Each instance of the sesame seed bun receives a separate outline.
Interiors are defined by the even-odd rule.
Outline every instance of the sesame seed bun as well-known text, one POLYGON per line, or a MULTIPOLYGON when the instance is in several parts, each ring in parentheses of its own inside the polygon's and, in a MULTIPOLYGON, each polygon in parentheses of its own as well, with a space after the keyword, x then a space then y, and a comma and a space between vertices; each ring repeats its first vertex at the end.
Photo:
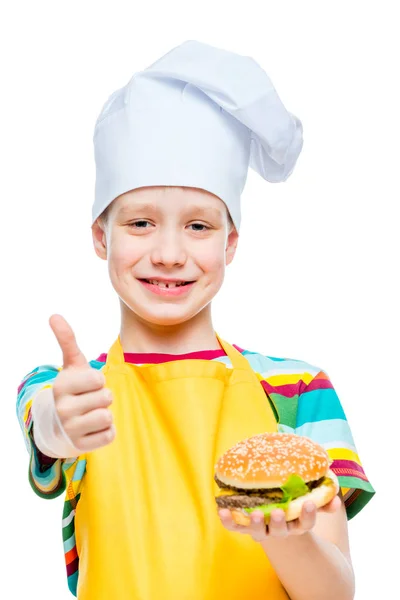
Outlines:
MULTIPOLYGON (((285 518, 286 522, 289 522, 299 518, 301 514, 304 503, 308 501, 313 501, 317 508, 321 508, 330 502, 339 492, 339 482, 334 472, 328 469, 326 476, 330 481, 322 484, 307 494, 291 501, 285 511, 285 518)), ((239 509, 231 509, 231 512, 233 520, 237 525, 248 526, 251 524, 251 518, 249 513, 239 509)), ((270 516, 264 516, 265 523, 268 524, 270 520, 270 516)))
POLYGON ((240 442, 227 451, 218 461, 215 467, 215 474, 220 481, 227 486, 244 490, 278 488, 285 484, 292 473, 298 475, 307 483, 318 480, 325 475, 329 469, 331 462, 327 453, 320 445, 307 437, 286 433, 278 433, 274 432, 257 435, 240 442))

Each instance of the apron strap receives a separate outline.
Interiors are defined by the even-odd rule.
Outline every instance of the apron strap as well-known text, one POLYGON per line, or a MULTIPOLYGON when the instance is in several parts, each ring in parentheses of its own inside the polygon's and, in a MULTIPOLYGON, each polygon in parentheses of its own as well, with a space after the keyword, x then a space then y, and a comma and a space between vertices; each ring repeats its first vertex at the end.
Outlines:
POLYGON ((122 347, 122 346, 119 334, 118 337, 112 345, 107 354, 106 367, 115 367, 125 363, 124 353, 122 347))
MULTIPOLYGON (((231 367, 253 371, 247 359, 237 350, 233 346, 222 340, 216 333, 217 340, 229 358, 233 366, 231 367)), ((118 337, 113 344, 108 352, 106 364, 107 367, 117 366, 125 363, 124 355, 119 334, 118 337)))
POLYGON ((235 348, 223 340, 216 334, 218 341, 231 361, 233 368, 237 368, 242 369, 249 370, 253 371, 247 359, 235 348))

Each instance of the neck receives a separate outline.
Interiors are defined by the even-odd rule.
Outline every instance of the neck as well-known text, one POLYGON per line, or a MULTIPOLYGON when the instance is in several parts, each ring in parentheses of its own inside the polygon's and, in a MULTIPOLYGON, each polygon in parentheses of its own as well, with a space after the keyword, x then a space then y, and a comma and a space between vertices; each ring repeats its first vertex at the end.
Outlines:
POLYGON ((206 350, 221 350, 212 324, 210 304, 190 320, 176 325, 158 325, 144 321, 129 309, 125 304, 121 302, 121 323, 120 336, 122 348, 125 353, 144 353, 149 352, 171 354, 182 354, 206 350))

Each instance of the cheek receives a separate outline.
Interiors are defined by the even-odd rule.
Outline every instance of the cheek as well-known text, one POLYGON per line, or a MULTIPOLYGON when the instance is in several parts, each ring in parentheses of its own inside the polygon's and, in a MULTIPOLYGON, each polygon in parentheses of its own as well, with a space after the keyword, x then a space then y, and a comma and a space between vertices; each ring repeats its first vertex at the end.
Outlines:
POLYGON ((136 264, 140 259, 142 253, 138 253, 138 248, 127 240, 122 243, 122 239, 121 241, 115 241, 109 249, 109 255, 108 257, 110 266, 115 273, 122 273, 136 264))
POLYGON ((219 272, 223 273, 225 269, 225 252, 224 245, 220 243, 216 244, 210 244, 210 246, 206 248, 202 248, 199 254, 197 262, 199 266, 200 266, 204 273, 211 273, 215 274, 219 272))

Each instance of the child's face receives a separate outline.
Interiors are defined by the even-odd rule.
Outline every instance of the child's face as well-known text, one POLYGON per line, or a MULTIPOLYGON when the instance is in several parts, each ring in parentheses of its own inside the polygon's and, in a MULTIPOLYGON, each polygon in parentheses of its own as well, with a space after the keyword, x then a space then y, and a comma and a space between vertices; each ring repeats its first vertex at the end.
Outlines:
POLYGON ((137 188, 120 196, 110 205, 106 226, 99 220, 92 226, 95 249, 98 256, 108 261, 108 269, 113 287, 126 306, 142 320, 157 325, 176 325, 189 320, 205 308, 220 289, 224 278, 225 266, 232 261, 236 248, 238 236, 235 228, 230 225, 226 206, 219 198, 208 192, 196 188, 162 187, 137 188), (168 285, 171 280, 193 283, 186 285, 168 285))

